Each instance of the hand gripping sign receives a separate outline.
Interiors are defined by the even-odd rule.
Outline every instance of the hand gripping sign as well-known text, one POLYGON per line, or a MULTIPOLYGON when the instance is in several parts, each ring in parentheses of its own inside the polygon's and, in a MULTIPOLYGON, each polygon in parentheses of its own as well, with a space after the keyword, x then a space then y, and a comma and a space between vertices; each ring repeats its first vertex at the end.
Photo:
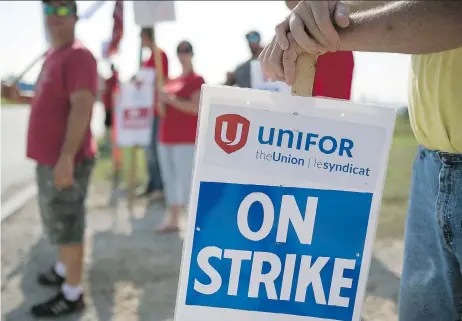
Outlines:
POLYGON ((152 116, 154 101, 154 95, 153 91, 155 78, 155 70, 151 68, 142 68, 138 73, 133 81, 121 85, 120 95, 116 109, 117 121, 117 142, 119 146, 129 147, 132 146, 146 146, 150 145, 152 116))
POLYGON ((270 91, 276 92, 291 93, 291 87, 285 83, 281 81, 270 81, 267 76, 263 73, 260 62, 257 60, 253 60, 251 63, 251 87, 254 89, 270 91))
POLYGON ((396 113, 394 109, 362 105, 345 101, 296 96, 311 94, 311 87, 302 84, 311 83, 314 73, 313 59, 306 55, 297 65, 303 68, 298 74, 292 95, 227 87, 204 86, 202 90, 198 138, 189 211, 189 221, 185 241, 175 317, 176 321, 294 320, 307 321, 324 320, 359 321, 369 268, 396 113))

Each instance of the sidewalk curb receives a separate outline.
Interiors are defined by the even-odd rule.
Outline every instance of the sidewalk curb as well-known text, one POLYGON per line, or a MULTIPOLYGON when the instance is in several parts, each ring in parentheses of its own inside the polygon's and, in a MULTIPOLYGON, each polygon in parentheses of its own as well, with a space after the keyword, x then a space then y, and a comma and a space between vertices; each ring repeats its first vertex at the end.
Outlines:
POLYGON ((37 195, 37 188, 35 184, 31 184, 21 189, 10 197, 8 199, 5 203, 1 205, 1 222, 2 222, 20 209, 31 199, 37 195))

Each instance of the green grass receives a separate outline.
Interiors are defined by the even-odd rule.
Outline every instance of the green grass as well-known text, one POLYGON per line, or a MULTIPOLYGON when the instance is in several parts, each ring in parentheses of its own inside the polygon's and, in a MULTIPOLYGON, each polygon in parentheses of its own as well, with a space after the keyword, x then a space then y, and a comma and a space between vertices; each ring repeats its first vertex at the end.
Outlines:
POLYGON ((406 117, 400 116, 397 120, 395 130, 394 138, 391 151, 384 193, 382 203, 376 239, 401 239, 404 234, 404 228, 407 211, 408 199, 412 167, 412 164, 415 158, 417 145, 410 127, 409 121, 406 117))
MULTIPOLYGON (((104 152, 100 151, 93 175, 93 179, 98 182, 104 180, 110 182, 112 175, 113 171, 113 167, 111 155, 109 152, 104 152)), ((137 148, 136 158, 137 170, 136 176, 137 178, 137 184, 144 183, 147 179, 147 174, 146 167, 145 156, 143 148, 137 148)), ((131 148, 122 148, 123 160, 123 166, 121 170, 121 186, 126 186, 128 183, 132 155, 131 148)))
POLYGON ((1 98, 1 106, 10 105, 14 105, 17 103, 7 100, 9 99, 1 98))

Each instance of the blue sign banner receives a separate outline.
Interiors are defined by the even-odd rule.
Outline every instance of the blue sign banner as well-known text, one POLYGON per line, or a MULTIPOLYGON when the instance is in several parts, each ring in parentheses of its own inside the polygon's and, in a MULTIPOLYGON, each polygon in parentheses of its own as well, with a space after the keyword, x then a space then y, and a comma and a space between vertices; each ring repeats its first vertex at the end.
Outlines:
POLYGON ((369 193, 287 187, 207 182, 200 182, 198 200, 185 305, 223 308, 322 318, 348 321, 352 320, 373 194, 369 193))

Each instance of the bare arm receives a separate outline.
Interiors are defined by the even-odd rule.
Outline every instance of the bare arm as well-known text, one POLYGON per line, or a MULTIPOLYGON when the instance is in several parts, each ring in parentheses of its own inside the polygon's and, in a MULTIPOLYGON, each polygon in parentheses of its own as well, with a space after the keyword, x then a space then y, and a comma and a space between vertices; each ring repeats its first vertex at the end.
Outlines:
POLYGON ((83 90, 79 90, 73 93, 70 98, 71 106, 65 138, 61 151, 61 157, 73 159, 80 148, 91 119, 91 114, 95 100, 94 96, 90 90, 84 89, 83 90))
POLYGON ((339 50, 348 51, 387 52, 393 53, 422 54, 444 51, 462 47, 462 1, 451 1, 435 0, 433 1, 396 1, 380 8, 352 14, 350 25, 346 28, 338 30, 341 38, 339 50))
POLYGON ((169 104, 175 108, 176 108, 186 113, 191 114, 197 114, 199 109, 200 94, 200 90, 192 94, 191 99, 192 100, 185 100, 179 99, 174 97, 169 99, 169 104))

